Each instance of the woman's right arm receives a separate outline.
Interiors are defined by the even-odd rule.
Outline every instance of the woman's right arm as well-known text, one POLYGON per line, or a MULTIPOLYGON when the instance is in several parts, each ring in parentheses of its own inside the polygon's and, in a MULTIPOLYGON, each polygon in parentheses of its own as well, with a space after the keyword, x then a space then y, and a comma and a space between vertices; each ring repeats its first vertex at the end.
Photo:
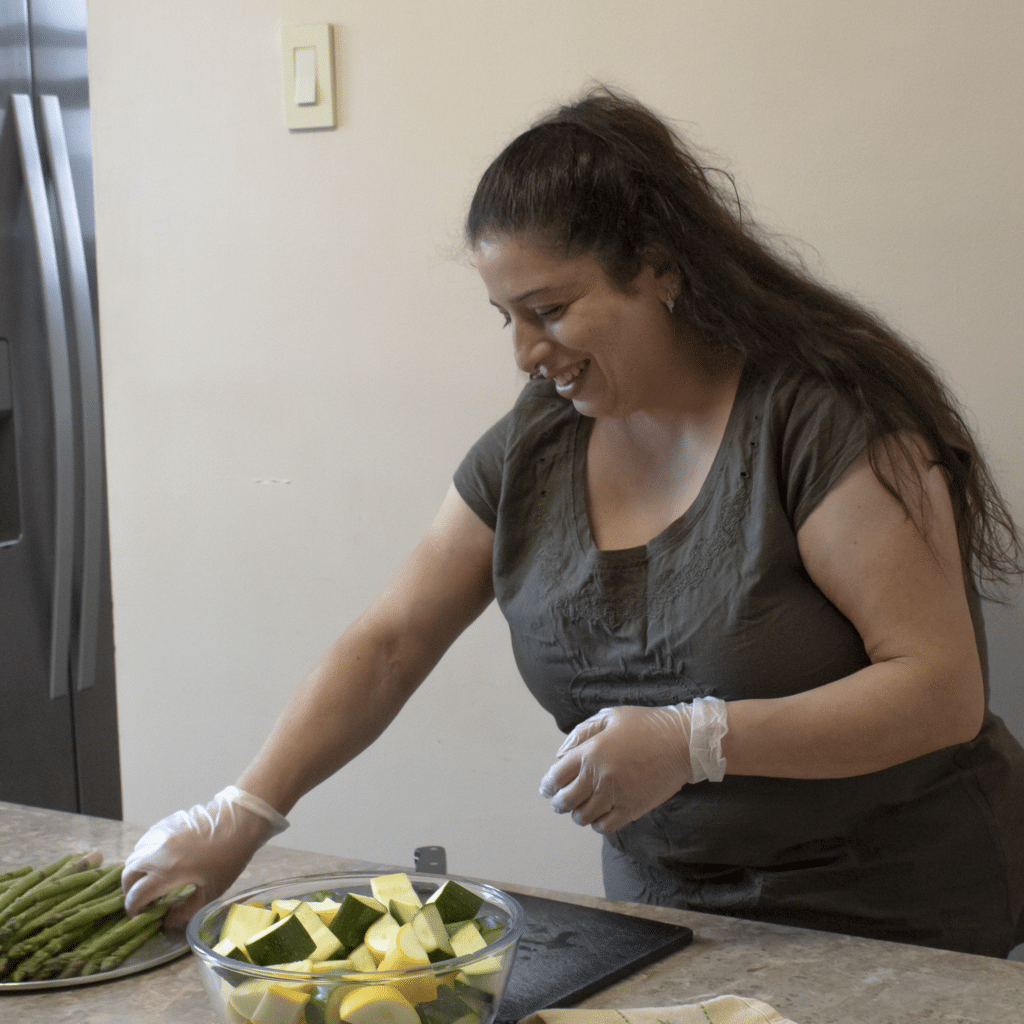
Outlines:
POLYGON ((172 814, 150 828, 127 859, 122 877, 127 907, 132 914, 177 886, 193 882, 197 891, 167 914, 167 926, 183 925, 195 910, 227 891, 259 847, 288 825, 284 818, 300 797, 368 747, 383 731, 460 633, 481 613, 493 597, 491 569, 494 535, 451 487, 432 526, 390 584, 337 641, 298 690, 254 760, 238 780, 205 804, 172 814))
POLYGON ((494 534, 466 504, 453 486, 449 491, 432 526, 390 584, 336 642, 298 690, 259 753, 237 782, 238 787, 263 799, 282 814, 287 814, 299 798, 368 747, 384 730, 458 636, 478 617, 493 597, 491 570, 494 534))

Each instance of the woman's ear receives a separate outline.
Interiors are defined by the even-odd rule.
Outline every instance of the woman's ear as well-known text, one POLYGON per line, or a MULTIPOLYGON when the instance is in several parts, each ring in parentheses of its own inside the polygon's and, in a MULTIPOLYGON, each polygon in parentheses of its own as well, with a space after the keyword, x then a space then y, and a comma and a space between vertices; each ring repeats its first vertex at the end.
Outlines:
POLYGON ((681 291, 680 276, 678 272, 674 270, 666 272, 663 276, 664 281, 660 282, 665 286, 664 301, 670 313, 673 311, 677 299, 681 291))
POLYGON ((681 275, 676 262, 668 252, 660 247, 652 246, 646 251, 644 262, 653 270, 659 291, 658 295, 662 302, 671 308, 680 293, 681 285, 681 275))
POLYGON ((681 275, 675 265, 670 268, 666 269, 660 273, 656 272, 656 283, 659 290, 659 296, 671 314, 681 291, 681 275))

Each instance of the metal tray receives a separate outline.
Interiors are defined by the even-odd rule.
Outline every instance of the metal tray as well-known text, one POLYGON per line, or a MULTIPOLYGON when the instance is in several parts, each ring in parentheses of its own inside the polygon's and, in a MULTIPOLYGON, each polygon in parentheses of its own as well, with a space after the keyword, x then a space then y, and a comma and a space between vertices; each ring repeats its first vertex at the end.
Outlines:
POLYGON ((134 953, 120 966, 113 970, 80 977, 63 978, 35 981, 13 982, 0 981, 0 994, 71 987, 109 981, 142 972, 177 959, 190 951, 183 930, 169 934, 159 932, 142 947, 134 953))

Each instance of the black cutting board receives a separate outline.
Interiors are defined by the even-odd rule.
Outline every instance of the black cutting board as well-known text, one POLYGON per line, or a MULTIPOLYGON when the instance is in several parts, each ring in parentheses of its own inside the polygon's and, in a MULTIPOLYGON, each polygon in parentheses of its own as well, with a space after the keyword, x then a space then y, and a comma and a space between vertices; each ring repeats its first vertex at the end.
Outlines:
POLYGON ((539 897, 511 893, 526 913, 527 923, 494 1024, 511 1024, 540 1009, 570 1006, 691 942, 694 935, 689 928, 539 897))

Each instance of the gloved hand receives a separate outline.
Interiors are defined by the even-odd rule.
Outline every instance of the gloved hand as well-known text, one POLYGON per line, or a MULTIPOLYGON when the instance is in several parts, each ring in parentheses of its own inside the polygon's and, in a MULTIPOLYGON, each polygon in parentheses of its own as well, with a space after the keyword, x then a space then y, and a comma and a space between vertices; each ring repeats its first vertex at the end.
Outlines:
POLYGON ((557 752, 557 759, 541 781, 540 794, 551 799, 552 808, 559 813, 570 813, 578 825, 589 825, 602 835, 616 831, 664 802, 688 783, 709 779, 720 781, 726 771, 720 745, 727 728, 724 702, 716 698, 701 698, 691 703, 658 708, 627 706, 603 709, 580 724, 570 733, 557 752))
POLYGON ((235 880, 258 849, 271 838, 288 828, 288 821, 265 801, 234 786, 228 786, 207 805, 197 805, 186 811, 178 811, 152 826, 142 837, 126 861, 122 879, 126 910, 133 915, 175 887, 189 883, 197 885, 194 894, 169 910, 165 924, 171 928, 184 926, 195 911, 222 894, 235 880))

